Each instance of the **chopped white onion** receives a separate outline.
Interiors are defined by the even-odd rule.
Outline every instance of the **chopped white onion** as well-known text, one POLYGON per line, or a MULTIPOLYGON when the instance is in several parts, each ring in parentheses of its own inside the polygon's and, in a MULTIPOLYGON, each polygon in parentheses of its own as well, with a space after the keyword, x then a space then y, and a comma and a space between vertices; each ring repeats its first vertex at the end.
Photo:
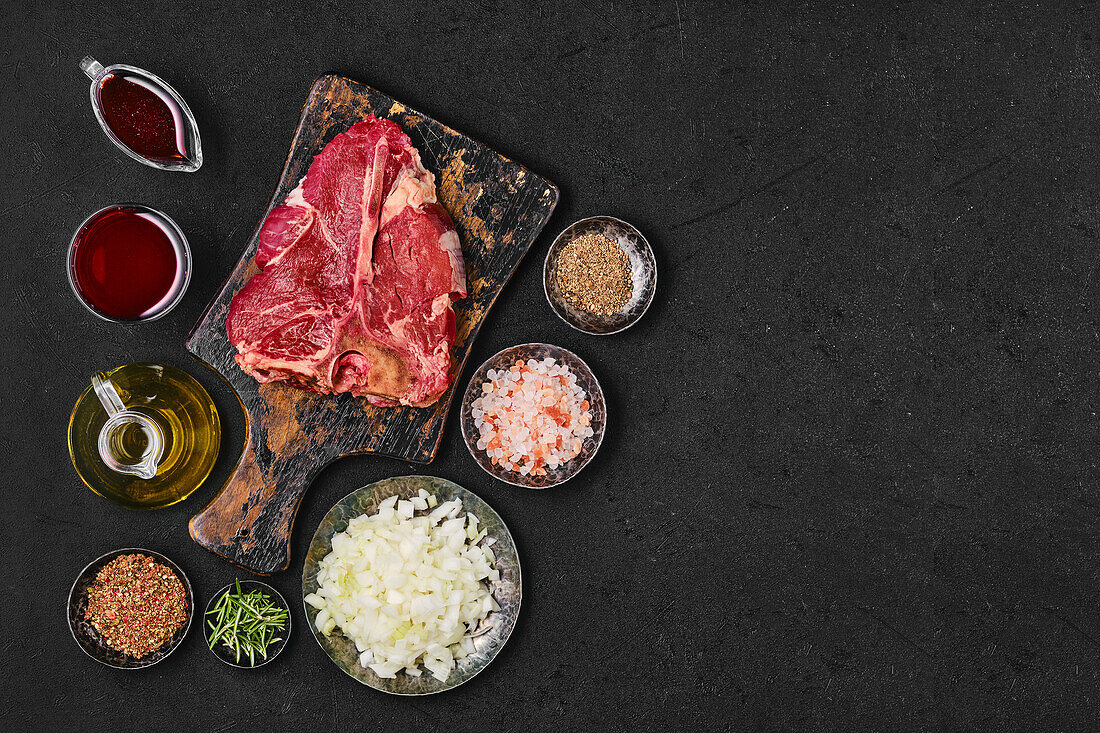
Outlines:
POLYGON ((332 536, 332 550, 321 562, 317 577, 318 589, 304 599, 318 611, 314 626, 326 636, 339 627, 361 653, 358 661, 381 677, 394 678, 399 671, 419 677, 421 663, 435 678, 445 681, 459 660, 474 652, 473 640, 465 636, 499 607, 487 586, 500 578, 494 555, 476 517, 468 512, 460 517, 462 506, 460 499, 439 503, 436 497, 421 489, 415 497, 400 501, 396 495, 382 501, 376 514, 353 517, 346 531, 332 536))

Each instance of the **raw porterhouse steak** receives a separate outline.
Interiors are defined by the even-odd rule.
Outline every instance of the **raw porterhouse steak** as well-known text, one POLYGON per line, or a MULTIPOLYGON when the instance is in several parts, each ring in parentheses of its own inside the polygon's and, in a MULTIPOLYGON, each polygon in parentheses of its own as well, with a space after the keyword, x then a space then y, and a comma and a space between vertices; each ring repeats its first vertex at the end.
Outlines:
POLYGON ((324 394, 345 392, 366 397, 374 404, 426 406, 436 401, 449 385, 450 352, 456 333, 452 301, 466 296, 465 270, 459 239, 451 219, 437 201, 433 175, 423 168, 418 152, 397 124, 371 116, 335 137, 312 161, 306 176, 266 218, 259 234, 255 274, 233 298, 227 320, 228 339, 238 349, 237 364, 262 383, 277 381, 324 394))

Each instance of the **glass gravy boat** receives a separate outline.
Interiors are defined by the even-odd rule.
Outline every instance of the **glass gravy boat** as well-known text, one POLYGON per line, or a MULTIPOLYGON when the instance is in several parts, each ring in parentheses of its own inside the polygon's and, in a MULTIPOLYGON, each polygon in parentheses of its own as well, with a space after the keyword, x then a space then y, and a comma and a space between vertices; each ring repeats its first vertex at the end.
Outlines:
POLYGON ((146 165, 163 170, 186 172, 195 172, 201 167, 203 160, 199 130, 193 114, 181 95, 161 78, 141 68, 120 64, 105 67, 89 55, 80 62, 80 67, 91 80, 90 99, 97 119, 107 138, 128 156, 146 165))

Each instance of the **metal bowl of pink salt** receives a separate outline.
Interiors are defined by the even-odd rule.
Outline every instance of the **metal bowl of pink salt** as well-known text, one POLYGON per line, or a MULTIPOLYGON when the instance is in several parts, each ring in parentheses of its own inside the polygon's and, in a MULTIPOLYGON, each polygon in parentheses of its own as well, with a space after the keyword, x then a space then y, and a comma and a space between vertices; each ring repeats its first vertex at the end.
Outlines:
POLYGON ((561 484, 575 476, 595 455, 603 438, 606 421, 606 405, 600 385, 585 362, 568 350, 548 344, 530 343, 504 349, 483 363, 472 376, 463 398, 461 416, 462 433, 471 455, 485 471, 504 482, 527 488, 547 488, 561 484))

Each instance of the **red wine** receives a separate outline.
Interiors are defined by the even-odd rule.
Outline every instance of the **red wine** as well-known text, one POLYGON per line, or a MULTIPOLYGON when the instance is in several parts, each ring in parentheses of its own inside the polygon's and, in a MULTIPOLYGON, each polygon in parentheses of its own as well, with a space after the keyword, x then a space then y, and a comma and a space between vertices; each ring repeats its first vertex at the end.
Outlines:
POLYGON ((185 283, 186 275, 184 244, 172 227, 156 212, 141 207, 115 206, 101 211, 86 222, 75 237, 70 253, 70 274, 74 289, 85 304, 98 314, 117 320, 141 320, 156 316, 173 304, 185 283))
POLYGON ((156 85, 138 75, 111 73, 104 77, 99 86, 100 107, 106 124, 118 139, 138 155, 162 163, 182 162, 188 160, 183 115, 175 100, 156 85))

